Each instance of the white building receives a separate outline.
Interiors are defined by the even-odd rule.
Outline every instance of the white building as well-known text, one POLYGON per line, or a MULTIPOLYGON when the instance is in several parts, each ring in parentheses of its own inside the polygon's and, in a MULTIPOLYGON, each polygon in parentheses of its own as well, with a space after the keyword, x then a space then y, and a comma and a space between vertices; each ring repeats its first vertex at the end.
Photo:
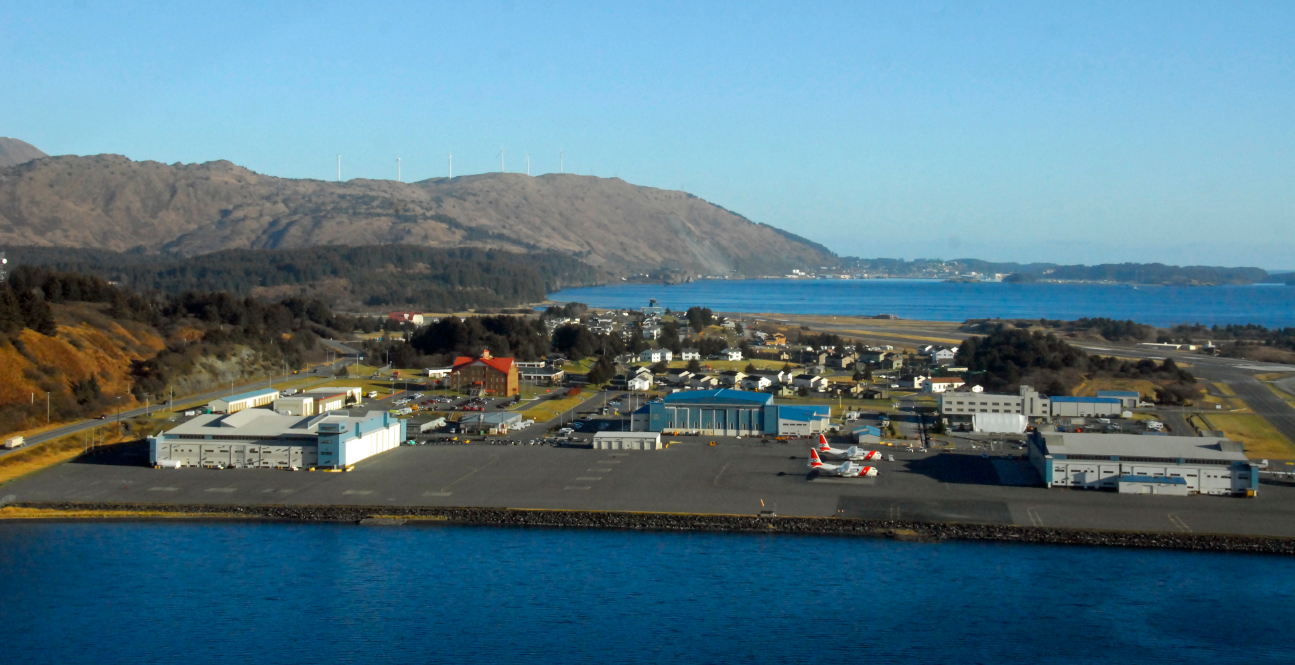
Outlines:
POLYGON ((272 404, 281 394, 278 390, 267 388, 216 399, 209 402, 208 406, 212 413, 225 413, 232 414, 243 410, 272 404))
POLYGON ((700 350, 695 348, 682 348, 680 355, 680 360, 686 361, 697 360, 701 360, 700 350))
MULTIPOLYGON (((304 391, 303 394, 317 396, 325 396, 332 397, 341 393, 347 403, 358 403, 362 399, 364 390, 362 387, 350 386, 336 386, 332 387, 317 388, 304 391)), ((320 412, 319 407, 315 411, 320 412)))
POLYGON ((639 357, 640 361, 653 363, 662 362, 670 362, 673 358, 673 352, 668 349, 647 349, 640 353, 639 357))
POLYGON ((965 385, 965 381, 957 377, 935 377, 926 381, 923 387, 924 391, 930 393, 942 393, 947 391, 954 390, 965 385))
POLYGON ((646 391, 652 389, 653 381, 651 375, 639 374, 627 380, 626 385, 627 389, 633 391, 646 391))
POLYGON ((793 387, 800 388, 805 388, 812 391, 821 391, 826 388, 827 382, 823 377, 810 374, 800 374, 793 377, 792 382, 793 387))
POLYGON ((741 348, 726 348, 720 354, 722 359, 733 361, 739 361, 743 360, 743 354, 741 348))
POLYGON ((283 415, 304 416, 309 416, 314 415, 315 397, 308 395, 295 395, 291 396, 281 397, 273 401, 273 410, 283 415))
POLYGON ((1108 489, 1123 493, 1232 495, 1255 496, 1258 488, 1258 467, 1247 458, 1240 443, 1213 437, 1140 436, 1127 434, 1055 433, 1033 432, 1029 439, 1029 457, 1048 487, 1064 487, 1088 489, 1108 489))
POLYGON ((1045 417, 1051 415, 1051 400, 1045 395, 1041 395, 1029 386, 1021 386, 1018 395, 985 393, 945 392, 940 397, 941 414, 955 421, 969 422, 973 413, 1005 413, 1020 414, 1029 417, 1045 417))
POLYGON ((743 389, 757 392, 762 391, 770 387, 773 383, 768 377, 757 375, 748 375, 742 380, 741 385, 743 389))
POLYGON ((659 432, 634 431, 636 432, 600 432, 594 435, 593 449, 602 450, 658 450, 662 449, 661 437, 659 432))
POLYGON ((304 417, 283 415, 264 409, 246 409, 233 414, 211 414, 199 416, 168 431, 149 438, 150 460, 155 466, 169 467, 196 466, 216 468, 268 468, 343 467, 396 447, 405 439, 405 421, 393 418, 384 412, 372 412, 356 417, 343 414, 322 414, 304 417))

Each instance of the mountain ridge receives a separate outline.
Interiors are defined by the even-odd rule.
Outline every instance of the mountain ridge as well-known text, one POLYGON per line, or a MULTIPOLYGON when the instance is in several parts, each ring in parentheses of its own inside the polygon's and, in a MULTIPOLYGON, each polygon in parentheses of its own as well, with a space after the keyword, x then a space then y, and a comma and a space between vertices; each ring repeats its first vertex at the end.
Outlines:
POLYGON ((225 160, 191 164, 134 161, 118 155, 50 157, 0 169, 0 244, 77 247, 204 254, 225 249, 289 249, 313 246, 402 244, 437 247, 480 247, 524 251, 548 250, 569 254, 595 266, 621 273, 671 268, 694 274, 780 274, 794 267, 835 263, 836 257, 821 246, 786 231, 752 221, 688 193, 633 185, 617 178, 554 174, 533 177, 514 173, 488 173, 414 182, 360 179, 337 182, 267 176, 225 160))
POLYGON ((9 137, 0 137, 0 168, 18 165, 36 159, 48 157, 48 155, 34 146, 21 140, 9 137))

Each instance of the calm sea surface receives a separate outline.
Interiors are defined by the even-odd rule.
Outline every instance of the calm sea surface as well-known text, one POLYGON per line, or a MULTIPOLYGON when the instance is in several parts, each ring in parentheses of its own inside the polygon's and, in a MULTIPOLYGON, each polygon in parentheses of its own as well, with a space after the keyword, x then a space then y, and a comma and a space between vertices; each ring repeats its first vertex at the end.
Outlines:
POLYGON ((205 523, 0 523, 0 651, 4 663, 415 663, 518 662, 562 664, 616 662, 701 663, 1295 663, 1295 560, 1275 557, 995 544, 915 544, 841 538, 438 527, 367 528, 350 526, 205 523))
POLYGON ((696 305, 719 311, 854 315, 893 314, 910 320, 963 321, 970 318, 1042 318, 1072 320, 1084 317, 1106 317, 1163 326, 1185 323, 1205 324, 1254 323, 1272 327, 1295 326, 1295 287, 1276 285, 1194 288, 1075 284, 947 283, 935 280, 706 280, 675 286, 630 284, 562 290, 549 296, 555 300, 580 302, 599 307, 641 307, 654 297, 664 308, 681 309, 696 305))

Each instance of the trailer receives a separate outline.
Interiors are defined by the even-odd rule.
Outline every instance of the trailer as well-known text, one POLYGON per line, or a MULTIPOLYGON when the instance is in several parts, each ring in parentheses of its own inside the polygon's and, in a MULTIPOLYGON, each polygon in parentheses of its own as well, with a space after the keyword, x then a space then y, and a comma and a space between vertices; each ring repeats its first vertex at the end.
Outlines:
POLYGON ((23 436, 14 436, 6 439, 4 446, 5 449, 15 449, 23 446, 26 442, 23 436))

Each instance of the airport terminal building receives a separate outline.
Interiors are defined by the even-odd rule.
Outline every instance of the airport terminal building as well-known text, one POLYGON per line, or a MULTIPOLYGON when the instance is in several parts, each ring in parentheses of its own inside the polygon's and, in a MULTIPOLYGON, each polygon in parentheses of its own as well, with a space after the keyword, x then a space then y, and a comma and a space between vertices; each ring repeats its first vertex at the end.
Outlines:
POLYGON ((405 421, 393 418, 388 413, 375 411, 353 416, 344 411, 308 416, 283 415, 267 409, 246 409, 233 414, 211 414, 199 416, 168 431, 149 438, 150 461, 155 466, 176 468, 186 466, 217 468, 303 468, 314 467, 341 468, 396 447, 406 438, 405 421))
POLYGON ((1213 437, 1144 436, 1123 434, 1061 433, 1034 431, 1028 439, 1029 457, 1047 487, 1061 487, 1114 490, 1123 493, 1167 494, 1182 495, 1199 494, 1255 496, 1259 477, 1257 466, 1248 460, 1240 443, 1213 437))
POLYGON ((648 404, 648 430, 655 432, 678 433, 694 431, 707 435, 732 436, 785 435, 809 435, 825 432, 830 416, 830 407, 823 405, 776 405, 772 394, 728 389, 677 392, 667 396, 661 401, 648 404))

